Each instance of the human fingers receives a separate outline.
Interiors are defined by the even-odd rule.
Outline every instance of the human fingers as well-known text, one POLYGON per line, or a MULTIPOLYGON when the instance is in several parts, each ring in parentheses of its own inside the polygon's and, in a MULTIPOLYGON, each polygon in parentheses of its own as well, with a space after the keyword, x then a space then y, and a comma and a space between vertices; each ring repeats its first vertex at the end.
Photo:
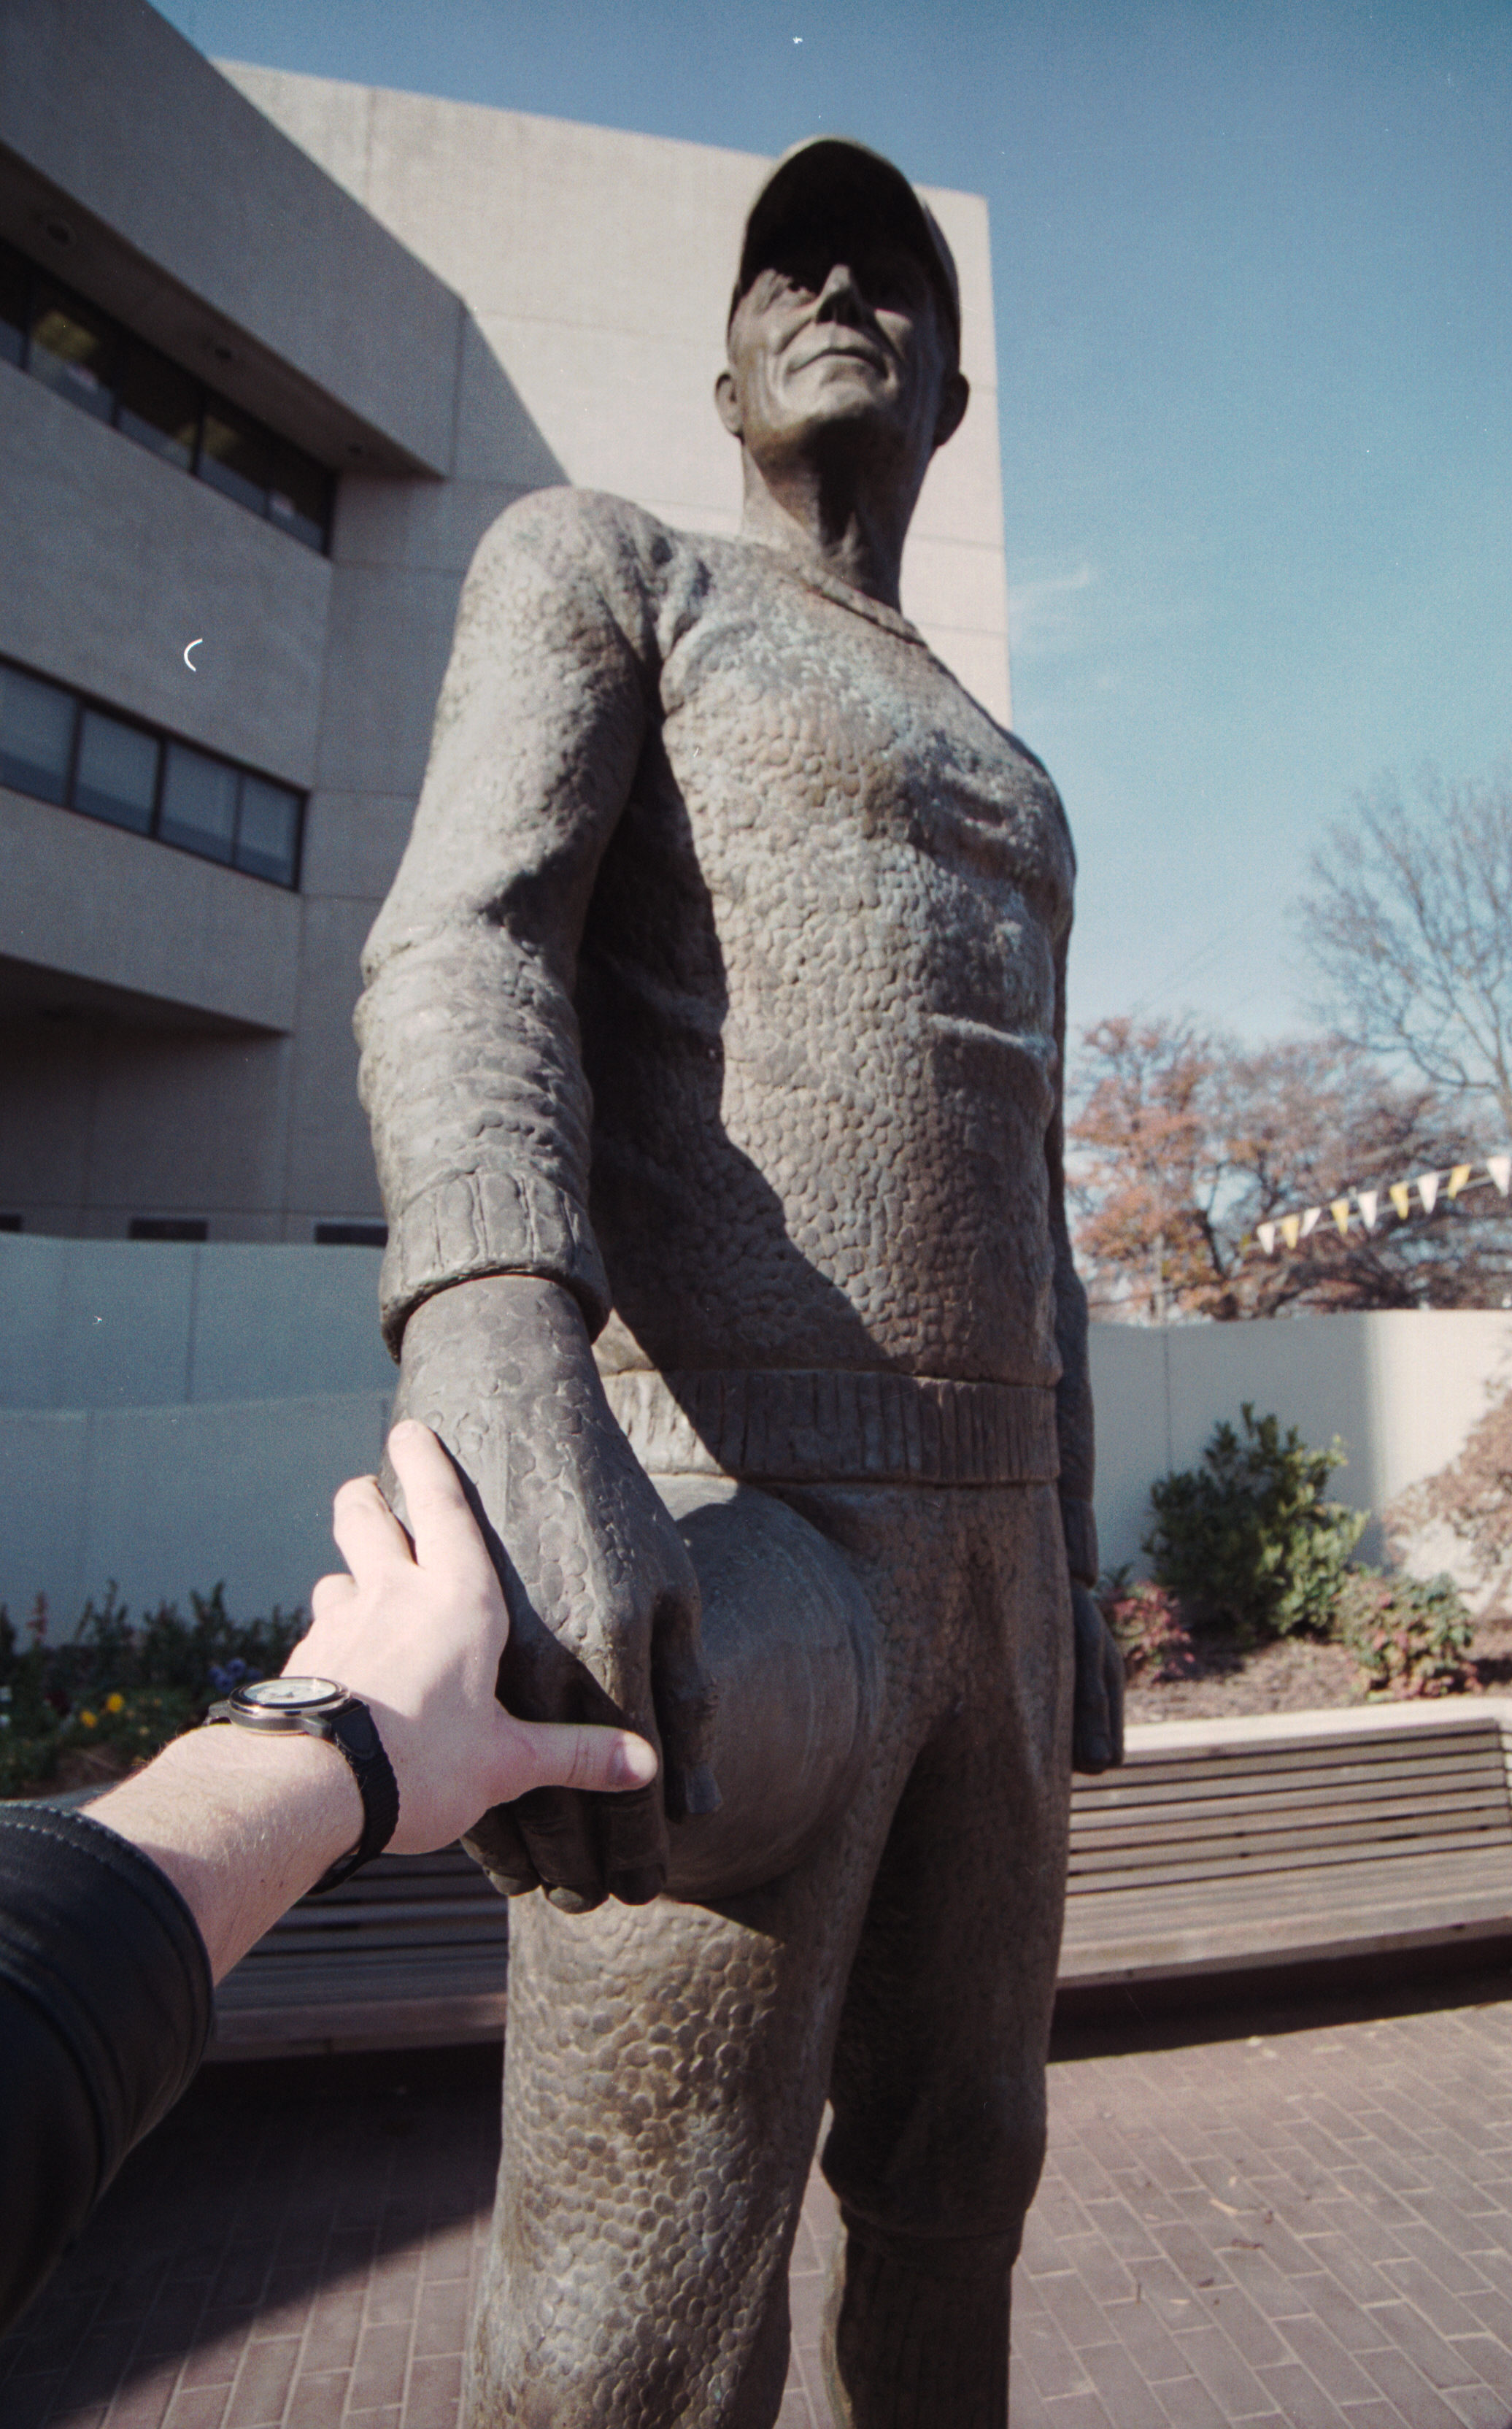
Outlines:
POLYGON ((381 1494, 376 1478, 369 1476, 348 1480, 337 1490, 333 1506, 332 1533, 353 1578, 400 1563, 409 1567, 412 1558, 407 1538, 381 1494))
POLYGON ((416 1419, 404 1419, 392 1429, 387 1443, 388 1457, 402 1488, 416 1562, 424 1569, 444 1568, 453 1576, 462 1572, 479 1582, 493 1576, 492 1565, 457 1470, 436 1435, 416 1419))
POLYGON ((317 1580, 310 1596, 311 1623, 334 1619, 349 1607, 358 1589, 353 1577, 345 1572, 328 1574, 317 1580))

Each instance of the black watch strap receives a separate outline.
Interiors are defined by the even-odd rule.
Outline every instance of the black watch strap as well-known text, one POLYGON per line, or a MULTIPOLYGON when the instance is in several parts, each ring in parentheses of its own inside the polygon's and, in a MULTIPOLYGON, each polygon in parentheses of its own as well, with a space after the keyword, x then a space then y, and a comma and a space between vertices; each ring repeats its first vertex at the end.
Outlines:
POLYGON ((400 1799, 396 1777, 368 1706, 354 1699, 335 1715, 327 1719, 302 1718, 301 1725, 306 1733, 326 1739, 339 1748, 353 1773, 362 1796, 365 1825, 356 1848, 334 1863, 313 1886, 309 1895, 334 1888, 384 1851, 392 1837, 399 1820, 400 1799))
POLYGON ((239 1709, 228 1698, 208 1707, 207 1723, 236 1723, 281 1734, 300 1732, 329 1742, 340 1751, 356 1781, 363 1803, 364 1825, 357 1845, 332 1864, 306 1894, 315 1894, 336 1887, 385 1850, 397 1827, 401 1800, 396 1778, 370 1709, 358 1698, 348 1696, 333 1710, 302 1711, 296 1708, 254 1716, 239 1709))

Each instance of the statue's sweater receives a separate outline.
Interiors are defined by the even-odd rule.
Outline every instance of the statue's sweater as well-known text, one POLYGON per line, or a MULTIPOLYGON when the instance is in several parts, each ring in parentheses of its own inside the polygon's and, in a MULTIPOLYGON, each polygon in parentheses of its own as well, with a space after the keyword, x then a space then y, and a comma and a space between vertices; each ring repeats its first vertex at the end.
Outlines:
POLYGON ((1055 1472, 1058 1453, 1074 1573, 1093 1567, 1085 1306, 1066 1244, 1060 1169, 1060 1080, 1074 854, 1059 795, 1039 761, 974 702, 903 618, 844 584, 752 544, 687 537, 620 500, 557 488, 510 507, 481 543, 466 585, 413 838, 367 950, 358 1031, 391 1232, 383 1292, 391 1345, 419 1300, 465 1278, 505 1271, 548 1276, 578 1297, 607 1366, 725 1379, 825 1378, 836 1427, 857 1424, 858 1393, 924 1394, 924 1429, 960 1429, 960 1451, 913 1444, 912 1470, 942 1479, 1055 1472), (1046 1412, 1051 1461, 1036 1448, 1035 1409, 1046 1412), (975 1466, 965 1458, 966 1404, 978 1435, 975 1466))

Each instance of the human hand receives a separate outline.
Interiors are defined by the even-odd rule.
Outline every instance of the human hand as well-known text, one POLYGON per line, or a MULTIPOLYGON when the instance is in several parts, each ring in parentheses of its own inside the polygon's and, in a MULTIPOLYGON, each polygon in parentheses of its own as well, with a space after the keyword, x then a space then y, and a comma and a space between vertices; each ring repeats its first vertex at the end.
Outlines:
POLYGON ((641 1737, 572 1720, 543 1723, 516 1718, 497 1701, 496 1686, 510 1626, 500 1583, 454 1468, 435 1435, 419 1424, 400 1422, 389 1435, 388 1455, 403 1489, 411 1536, 407 1537, 371 1477, 348 1481, 336 1495, 332 1531, 350 1573, 323 1577, 312 1591, 312 1625, 285 1665, 288 1675, 332 1677, 369 1704, 399 1785, 400 1813, 391 1851, 420 1854, 450 1843, 495 1804, 551 1790, 643 1792, 655 1776, 656 1752, 641 1737))
POLYGON ((1124 1664, 1117 1645, 1090 1588, 1074 1581, 1071 1586, 1076 1661, 1072 1767, 1076 1772, 1095 1775, 1122 1763, 1124 1757, 1124 1664))
POLYGON ((498 1805, 467 1837, 498 1885, 515 1893, 541 1886, 563 1911, 585 1912, 610 1894, 635 1905, 655 1896, 666 1883, 668 1816, 715 1809, 718 1795, 706 1762, 714 1697, 699 1649, 698 1580, 676 1528, 609 1411, 577 1302, 556 1285, 528 1277, 495 1276, 457 1285, 421 1304, 406 1327, 400 1404, 439 1432, 466 1476, 510 1606, 510 1634, 499 1685, 513 1710, 541 1722, 616 1722, 648 1738, 664 1756, 664 1781, 607 1805, 575 1788, 539 1788, 498 1805))

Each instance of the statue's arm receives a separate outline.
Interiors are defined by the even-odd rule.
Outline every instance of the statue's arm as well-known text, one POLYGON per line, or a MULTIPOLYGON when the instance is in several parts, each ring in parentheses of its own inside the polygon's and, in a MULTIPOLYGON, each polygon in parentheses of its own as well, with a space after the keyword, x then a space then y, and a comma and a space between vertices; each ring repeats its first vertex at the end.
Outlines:
POLYGON ((366 987, 355 1018, 362 1053, 359 1087, 370 1119, 390 1231, 382 1286, 385 1335, 397 1352, 412 1311, 436 1291, 483 1273, 529 1271, 571 1292, 595 1335, 607 1314, 607 1286, 587 1215, 590 1098, 581 1063, 573 995, 579 941, 600 859, 629 796, 647 724, 641 669, 566 504, 571 493, 551 492, 503 516, 481 543, 464 589, 412 839, 363 955, 366 987))
POLYGON ((1065 1205, 1063 1087, 1065 1056, 1067 939, 1062 939, 1057 960, 1056 1046, 1056 1103, 1046 1140, 1057 1342, 1062 1366, 1057 1396, 1060 1509, 1076 1629, 1076 1679, 1073 1761, 1076 1770, 1097 1773, 1123 1760, 1122 1661, 1093 1596, 1099 1565, 1094 1503, 1094 1427, 1089 1357, 1089 1321, 1085 1291, 1075 1267, 1065 1205))
MULTIPOLYGON (((630 796, 647 728, 651 684, 637 628, 634 571, 588 501, 553 491, 510 511, 481 544, 465 588, 413 837, 364 957, 360 1089, 371 1121, 390 1231, 383 1281, 385 1334, 403 1363, 398 1410, 434 1427, 461 1468, 504 1583, 511 1622, 501 1689, 525 1718, 627 1721, 662 1749, 672 1809, 707 1807, 715 1793, 702 1765, 709 1694, 698 1653, 697 1585, 682 1541, 608 1411, 590 1347, 607 1314, 608 1286, 587 1215, 590 1105, 572 1000, 580 939, 600 857, 630 796)), ((474 1835, 500 1884, 522 1891, 542 1882, 565 1908, 655 1895, 666 1871, 666 1816, 662 1783, 616 1802, 551 1789, 499 1811, 474 1835)))

